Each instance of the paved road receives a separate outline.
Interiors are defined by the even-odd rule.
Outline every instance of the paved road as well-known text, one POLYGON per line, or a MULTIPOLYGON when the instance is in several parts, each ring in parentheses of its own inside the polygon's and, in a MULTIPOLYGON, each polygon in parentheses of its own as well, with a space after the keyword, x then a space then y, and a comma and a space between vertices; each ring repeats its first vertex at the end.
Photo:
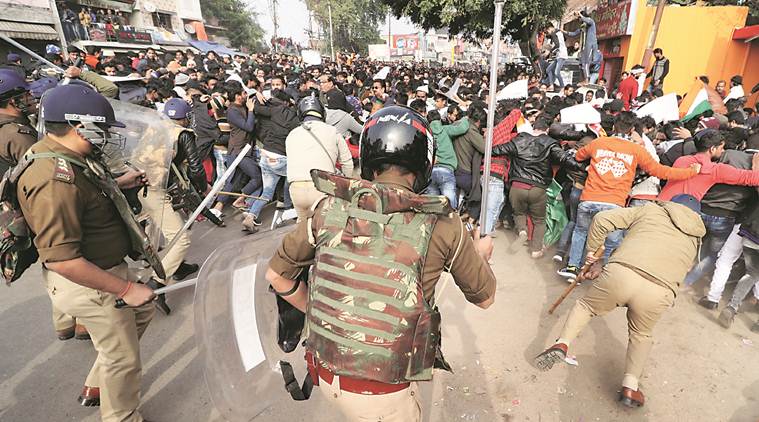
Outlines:
MULTIPOLYGON (((759 336, 750 332, 748 326, 758 316, 753 311, 740 314, 732 331, 725 331, 716 324, 716 314, 694 305, 695 293, 679 295, 675 308, 666 313, 655 332, 655 346, 641 385, 649 400, 645 408, 633 411, 620 408, 615 400, 622 374, 626 340, 626 322, 621 309, 604 319, 595 319, 577 341, 570 353, 577 356, 579 367, 564 365, 544 375, 531 366, 530 359, 557 336, 564 318, 574 300, 570 298, 552 317, 546 310, 566 285, 553 274, 553 265, 547 258, 535 263, 523 251, 509 252, 513 234, 499 231, 493 263, 499 282, 496 304, 487 312, 466 304, 455 288, 447 287, 442 303, 444 351, 456 373, 436 373, 434 382, 426 383, 421 392, 428 421, 709 421, 756 422, 759 418, 759 336)), ((43 289, 39 268, 34 266, 13 288, 0 288, 0 331, 5 336, 0 346, 0 421, 98 421, 97 410, 77 406, 75 399, 95 354, 89 342, 55 340, 50 318, 50 305, 43 289)), ((142 342, 144 368, 142 414, 153 421, 221 421, 206 390, 201 363, 193 340, 192 290, 171 293, 168 300, 174 311, 168 318, 157 314, 142 342)), ((321 401, 318 391, 307 403, 293 403, 283 391, 280 401, 255 421, 290 421, 331 422, 343 420, 321 401)), ((219 243, 244 236, 232 220, 226 229, 211 228, 205 223, 196 226, 189 261, 202 262, 219 243)), ((572 298, 577 298, 584 286, 572 298)))

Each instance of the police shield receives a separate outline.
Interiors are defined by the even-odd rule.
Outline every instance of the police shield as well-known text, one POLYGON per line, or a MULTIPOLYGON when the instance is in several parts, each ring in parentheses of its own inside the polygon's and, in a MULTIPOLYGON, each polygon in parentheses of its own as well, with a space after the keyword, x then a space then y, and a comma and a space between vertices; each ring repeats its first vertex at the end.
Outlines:
POLYGON ((298 380, 303 380, 307 373, 299 332, 284 348, 292 351, 286 354, 279 345, 277 321, 279 316, 277 298, 269 289, 265 276, 269 260, 284 236, 293 227, 284 227, 223 244, 208 257, 200 272, 195 292, 194 308, 195 314, 195 337, 204 365, 205 379, 214 405, 224 418, 230 421, 249 421, 272 407, 278 401, 291 400, 284 386, 282 368, 289 372, 290 367, 298 380))
POLYGON ((134 210, 138 214, 137 218, 142 224, 154 250, 159 250, 163 217, 163 209, 146 208, 139 205, 146 195, 155 195, 161 198, 166 196, 172 159, 179 129, 174 123, 156 110, 121 101, 111 100, 110 102, 114 109, 116 119, 124 123, 127 127, 110 129, 123 137, 123 143, 108 143, 103 149, 105 161, 112 173, 119 174, 132 170, 143 170, 149 182, 149 187, 146 192, 136 190, 126 193, 131 204, 137 204, 139 208, 134 210))

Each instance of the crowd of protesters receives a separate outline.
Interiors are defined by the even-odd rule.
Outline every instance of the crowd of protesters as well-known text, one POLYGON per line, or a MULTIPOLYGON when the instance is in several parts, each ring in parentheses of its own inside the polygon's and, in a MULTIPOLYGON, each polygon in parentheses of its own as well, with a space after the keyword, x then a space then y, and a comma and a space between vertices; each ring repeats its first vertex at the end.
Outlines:
MULTIPOLYGON (((548 55, 537 60, 532 70, 508 66, 499 72, 498 89, 520 80, 527 80, 527 97, 497 101, 491 174, 482 176, 489 93, 487 68, 443 67, 420 63, 385 63, 345 54, 317 65, 304 63, 300 57, 281 54, 221 55, 211 51, 201 55, 190 50, 167 53, 151 50, 117 54, 97 49, 86 51, 48 49, 46 59, 66 70, 66 76, 82 78, 107 96, 159 110, 172 98, 185 99, 192 107, 192 123, 210 183, 250 144, 254 145, 223 190, 235 195, 219 195, 211 211, 218 215, 241 212, 243 230, 258 231, 264 207, 271 202, 281 209, 293 208, 293 174, 307 174, 312 162, 299 157, 288 162, 288 135, 303 129, 297 103, 312 95, 326 108, 323 118, 342 142, 324 150, 333 164, 351 176, 363 123, 372 113, 388 105, 406 105, 426 118, 437 143, 436 161, 428 193, 444 195, 462 215, 475 220, 484 206, 488 216, 485 232, 497 237, 497 228, 516 230, 515 248, 527 245, 531 258, 540 259, 555 242, 553 258, 561 268, 557 273, 569 281, 576 277, 586 255, 585 243, 593 216, 603 210, 644 205, 647 201, 668 200, 679 194, 690 194, 701 202, 701 215, 707 230, 698 262, 684 282, 689 286, 703 277, 712 277, 708 294, 698 303, 715 310, 728 280, 739 280, 732 298, 719 317, 727 328, 752 288, 759 299, 759 207, 755 186, 759 186, 759 161, 753 153, 759 150, 759 104, 749 104, 750 95, 730 97, 731 88, 743 85, 740 74, 714 85, 714 89, 725 101, 723 109, 706 111, 686 121, 660 121, 634 112, 664 94, 664 79, 671 70, 669 61, 658 48, 650 70, 638 65, 623 73, 615 87, 598 77, 597 44, 586 41, 582 50, 584 83, 564 83, 560 73, 568 53, 562 32, 550 26, 545 32, 548 55), (562 123, 562 110, 585 103, 600 113, 600 124, 562 123), (488 189, 488 204, 480 204, 483 189, 488 189)), ((23 70, 29 79, 47 79, 45 66, 24 69, 17 55, 10 54, 8 66, 23 70)), ((608 257, 625 233, 618 231, 608 237, 604 256, 608 257)), ((700 83, 711 89, 709 78, 699 75, 700 83)), ((313 163, 323 159, 317 149, 313 163)))

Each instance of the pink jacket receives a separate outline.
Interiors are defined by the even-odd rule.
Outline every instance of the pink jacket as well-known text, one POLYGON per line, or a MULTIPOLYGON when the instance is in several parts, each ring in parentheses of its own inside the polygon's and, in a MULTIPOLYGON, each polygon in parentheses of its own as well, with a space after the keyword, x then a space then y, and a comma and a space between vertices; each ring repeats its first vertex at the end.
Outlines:
POLYGON ((759 171, 746 170, 742 170, 726 164, 712 162, 709 156, 705 154, 696 154, 678 158, 674 163, 672 167, 679 168, 687 167, 694 163, 700 163, 702 167, 700 173, 694 177, 684 180, 668 182, 658 196, 659 200, 669 201, 675 196, 681 194, 688 194, 693 196, 700 201, 707 192, 713 185, 721 183, 733 185, 752 186, 759 186, 759 171))

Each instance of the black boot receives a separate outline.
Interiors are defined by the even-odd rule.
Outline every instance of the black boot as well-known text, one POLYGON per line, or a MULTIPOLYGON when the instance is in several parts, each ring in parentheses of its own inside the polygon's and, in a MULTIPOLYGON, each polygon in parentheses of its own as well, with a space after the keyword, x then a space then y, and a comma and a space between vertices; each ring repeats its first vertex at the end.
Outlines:
MULTIPOLYGON (((169 315, 171 312, 171 310, 167 304, 165 298, 165 294, 159 294, 155 300, 154 300, 156 308, 165 315, 169 315)), ((149 287, 154 290, 164 287, 166 286, 151 277, 146 284, 149 287)))
POLYGON ((184 280, 186 278, 190 275, 198 271, 200 266, 196 264, 189 264, 183 261, 179 266, 175 272, 173 278, 178 281, 184 280))

